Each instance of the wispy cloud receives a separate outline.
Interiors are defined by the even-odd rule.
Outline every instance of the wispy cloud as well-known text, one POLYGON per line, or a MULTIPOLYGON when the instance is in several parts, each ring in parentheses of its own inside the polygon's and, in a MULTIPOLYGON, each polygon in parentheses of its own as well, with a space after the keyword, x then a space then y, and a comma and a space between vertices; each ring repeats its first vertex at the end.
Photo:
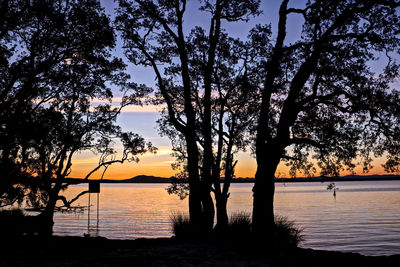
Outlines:
MULTIPOLYGON (((122 109, 122 112, 159 112, 166 106, 162 105, 154 105, 150 104, 142 105, 136 105, 132 104, 132 105, 127 106, 122 109)), ((122 96, 115 96, 114 98, 113 96, 111 103, 107 100, 96 98, 92 99, 91 104, 93 106, 95 106, 103 104, 110 104, 114 107, 119 107, 121 104, 123 99, 122 96)), ((147 100, 153 97, 149 96, 151 97, 146 97, 146 101, 147 100)))

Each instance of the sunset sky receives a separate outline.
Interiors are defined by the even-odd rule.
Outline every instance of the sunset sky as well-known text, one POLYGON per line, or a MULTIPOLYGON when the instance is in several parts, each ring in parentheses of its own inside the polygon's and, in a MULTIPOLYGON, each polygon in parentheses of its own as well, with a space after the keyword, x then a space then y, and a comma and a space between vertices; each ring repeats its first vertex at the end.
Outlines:
MULTIPOLYGON (((170 142, 167 137, 162 137, 158 134, 156 121, 159 117, 158 112, 158 108, 153 106, 137 107, 132 106, 127 108, 119 117, 118 123, 124 131, 132 131, 141 135, 147 140, 152 142, 158 149, 157 154, 148 154, 141 156, 139 163, 133 163, 115 164, 109 168, 104 178, 107 179, 124 179, 133 177, 140 174, 167 177, 174 175, 175 171, 171 169, 171 164, 175 159, 170 156, 171 152, 170 142)), ((232 23, 223 25, 228 33, 239 38, 245 38, 250 29, 256 24, 272 23, 272 29, 275 30, 278 18, 277 15, 281 0, 262 1, 262 5, 263 14, 252 20, 248 23, 232 23)), ((69 177, 83 177, 92 169, 97 165, 98 157, 90 152, 86 152, 75 155, 73 162, 72 171, 69 177)), ((236 167, 236 177, 254 177, 256 166, 254 157, 248 152, 242 152, 237 155, 238 163, 236 167)), ((186 32, 197 25, 201 25, 207 28, 207 16, 201 15, 198 10, 198 1, 189 1, 188 5, 186 24, 186 32)), ((155 77, 152 70, 128 64, 127 70, 132 77, 133 81, 151 86, 155 85, 155 77)), ((302 26, 302 18, 298 15, 292 15, 287 24, 288 32, 288 41, 292 42, 299 38, 299 34, 302 26)), ((113 10, 116 5, 112 0, 103 0, 102 3, 109 15, 113 18, 113 10)), ((381 166, 381 160, 376 160, 374 163, 375 168, 369 174, 383 174, 383 170, 381 166)), ((125 59, 123 52, 121 39, 119 40, 114 55, 125 59)), ((278 176, 283 177, 288 177, 288 168, 281 163, 278 172, 278 176)), ((303 7, 305 1, 292 1, 291 7, 303 7)), ((378 63, 376 66, 371 66, 373 70, 378 71, 383 65, 378 63)), ((117 101, 120 94, 116 87, 114 93, 117 101)), ((98 172, 90 178, 99 178, 102 172, 98 172)), ((359 167, 356 171, 358 174, 362 174, 359 167)), ((344 172, 343 175, 349 174, 344 172)))

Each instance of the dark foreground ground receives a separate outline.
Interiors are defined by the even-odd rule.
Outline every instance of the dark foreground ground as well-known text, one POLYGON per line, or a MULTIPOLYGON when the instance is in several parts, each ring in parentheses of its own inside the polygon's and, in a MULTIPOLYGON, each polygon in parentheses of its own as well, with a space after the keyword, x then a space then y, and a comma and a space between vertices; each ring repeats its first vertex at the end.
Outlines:
POLYGON ((281 252, 265 250, 255 251, 249 243, 216 243, 211 241, 191 242, 174 239, 109 240, 104 238, 65 237, 54 237, 44 240, 37 237, 24 237, 19 239, 5 240, 0 239, 0 266, 339 266, 400 266, 400 255, 376 257, 363 256, 355 253, 345 253, 305 249, 296 249, 291 251, 281 252))

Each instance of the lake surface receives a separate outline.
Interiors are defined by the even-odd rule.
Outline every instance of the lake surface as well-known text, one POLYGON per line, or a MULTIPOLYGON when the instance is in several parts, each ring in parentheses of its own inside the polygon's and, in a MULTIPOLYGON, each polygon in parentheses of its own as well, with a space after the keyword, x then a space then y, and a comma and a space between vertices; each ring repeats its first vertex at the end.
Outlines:
MULTIPOLYGON (((333 193, 326 190, 328 183, 315 182, 311 183, 280 183, 276 184, 275 207, 275 214, 285 216, 304 228, 305 240, 301 246, 317 249, 357 252, 366 255, 383 255, 400 254, 400 181, 365 181, 361 182, 337 182, 336 186, 340 188, 335 199, 333 193)), ((171 215, 177 213, 188 213, 187 199, 181 201, 177 195, 168 195, 165 189, 169 184, 103 184, 99 196, 99 213, 97 221, 97 194, 91 194, 90 222, 88 226, 88 210, 78 213, 56 213, 54 231, 56 235, 82 235, 87 232, 114 239, 127 239, 165 237, 172 237, 170 219, 171 215)), ((252 184, 233 184, 231 188, 231 194, 228 204, 229 213, 244 211, 252 212, 252 184)), ((70 198, 82 191, 87 189, 87 185, 73 185, 64 194, 70 198)), ((84 206, 88 205, 88 194, 78 200, 76 204, 84 206)))

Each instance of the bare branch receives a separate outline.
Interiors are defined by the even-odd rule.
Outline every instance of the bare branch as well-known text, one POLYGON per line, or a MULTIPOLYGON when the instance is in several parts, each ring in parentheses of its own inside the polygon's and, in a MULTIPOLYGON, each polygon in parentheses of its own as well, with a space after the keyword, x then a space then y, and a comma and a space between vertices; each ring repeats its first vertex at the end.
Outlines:
POLYGON ((65 201, 64 203, 66 207, 70 207, 72 203, 79 199, 82 196, 88 193, 91 193, 87 190, 88 191, 83 191, 77 195, 77 196, 66 203, 65 201))
POLYGON ((287 9, 286 14, 297 13, 297 14, 301 14, 305 20, 307 20, 307 16, 306 15, 309 8, 310 10, 310 6, 304 9, 291 8, 287 9))
POLYGON ((127 158, 124 158, 120 160, 113 160, 105 162, 102 162, 86 175, 84 179, 87 180, 88 180, 90 176, 102 167, 105 166, 110 165, 115 163, 119 163, 123 164, 126 159, 127 158))

